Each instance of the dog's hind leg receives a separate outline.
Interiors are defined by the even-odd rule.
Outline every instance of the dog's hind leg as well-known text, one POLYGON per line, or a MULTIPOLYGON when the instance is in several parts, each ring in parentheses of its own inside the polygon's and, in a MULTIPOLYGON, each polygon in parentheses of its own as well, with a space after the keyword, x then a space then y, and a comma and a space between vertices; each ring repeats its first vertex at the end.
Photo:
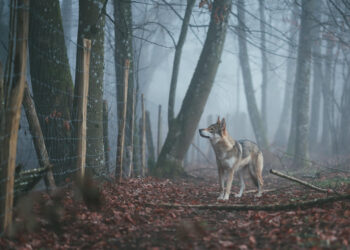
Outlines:
POLYGON ((262 175, 263 165, 263 156, 261 152, 260 152, 257 157, 256 159, 255 166, 255 171, 258 182, 258 192, 256 196, 259 197, 263 196, 262 195, 263 181, 262 175))
POLYGON ((245 183, 243 175, 243 172, 242 171, 238 171, 238 175, 240 182, 240 190, 238 194, 234 194, 236 195, 234 196, 238 198, 241 197, 245 188, 245 183))

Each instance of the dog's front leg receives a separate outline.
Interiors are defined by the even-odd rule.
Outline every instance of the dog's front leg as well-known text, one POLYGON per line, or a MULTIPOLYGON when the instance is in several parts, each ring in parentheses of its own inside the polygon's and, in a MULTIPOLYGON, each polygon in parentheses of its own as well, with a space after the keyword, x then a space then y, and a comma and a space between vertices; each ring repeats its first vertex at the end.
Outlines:
POLYGON ((223 200, 229 200, 229 198, 231 190, 233 180, 234 172, 235 172, 233 167, 232 169, 228 170, 229 171, 228 178, 226 184, 226 188, 223 200))
POLYGON ((222 172, 222 168, 220 167, 218 167, 219 184, 220 190, 219 188, 220 193, 217 199, 219 200, 223 200, 224 198, 225 193, 224 188, 224 181, 225 183, 224 177, 222 172))

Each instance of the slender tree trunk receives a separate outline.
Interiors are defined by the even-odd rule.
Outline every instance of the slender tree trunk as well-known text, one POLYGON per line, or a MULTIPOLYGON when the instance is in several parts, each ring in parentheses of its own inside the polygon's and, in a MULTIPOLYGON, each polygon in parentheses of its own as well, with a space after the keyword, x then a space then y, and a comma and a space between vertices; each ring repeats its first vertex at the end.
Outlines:
POLYGON ((176 47, 174 59, 171 79, 169 95, 168 108, 168 126, 170 127, 172 122, 174 118, 175 101, 176 91, 177 81, 179 70, 181 57, 182 53, 182 49, 185 42, 186 37, 192 11, 195 1, 196 0, 187 0, 187 5, 184 18, 181 29, 179 39, 176 45, 176 47))
MULTIPOLYGON (((346 154, 350 153, 350 125, 349 127, 350 121, 350 72, 348 71, 346 80, 345 78, 344 80, 343 91, 341 102, 341 110, 340 131, 340 137, 341 153, 346 154)), ((349 63, 347 66, 349 71, 349 63)))
POLYGON ((263 123, 266 133, 268 128, 267 125, 267 107, 266 109, 267 103, 267 95, 268 81, 267 77, 268 77, 267 67, 268 61, 267 63, 266 46, 266 31, 265 24, 266 20, 265 15, 265 0, 259 0, 259 7, 260 21, 261 43, 262 69, 261 67, 262 77, 262 83, 261 88, 262 92, 261 107, 261 115, 263 123))
POLYGON ((313 12, 316 5, 316 0, 303 0, 302 5, 301 28, 299 38, 299 42, 296 74, 294 95, 296 96, 295 109, 294 108, 296 122, 295 125, 296 129, 295 138, 295 147, 294 164, 299 167, 308 166, 308 154, 309 110, 310 80, 311 56, 311 50, 312 40, 310 39, 310 35, 316 23, 314 19, 313 12))
MULTIPOLYGON (((124 152, 127 152, 126 146, 127 148, 131 143, 132 115, 133 92, 134 84, 134 67, 133 52, 132 29, 132 13, 131 0, 114 0, 114 15, 115 25, 114 29, 115 33, 115 58, 117 94, 117 104, 118 126, 120 126, 122 122, 123 109, 123 105, 124 75, 124 69, 125 61, 129 59, 130 65, 130 69, 128 75, 128 98, 127 96, 128 103, 126 121, 125 142, 125 146, 124 152)), ((125 166, 129 166, 128 162, 125 162, 125 166)))
POLYGON ((320 119, 320 115, 321 93, 322 87, 324 83, 323 82, 322 59, 321 45, 322 45, 320 34, 321 26, 319 26, 315 29, 315 33, 314 35, 316 39, 313 42, 312 54, 313 62, 313 89, 311 107, 312 107, 311 111, 310 130, 310 150, 315 150, 315 145, 317 145, 320 119))
POLYGON ((247 47, 247 37, 245 27, 245 5, 243 0, 238 0, 237 4, 238 20, 238 30, 239 52, 239 56, 241 67, 244 85, 247 103, 248 107, 248 111, 258 145, 263 148, 268 148, 268 143, 265 128, 258 109, 253 87, 251 72, 250 68, 247 47))
MULTIPOLYGON (((294 81, 295 75, 296 63, 293 57, 295 57, 296 53, 297 36, 299 13, 297 4, 293 4, 293 9, 290 16, 289 41, 288 52, 288 56, 286 70, 286 78, 283 102, 283 105, 278 127, 275 136, 274 141, 276 145, 280 146, 284 146, 288 143, 288 138, 289 126, 291 126, 292 103, 293 95, 292 96, 293 91, 294 81)), ((290 130, 296 130, 295 129, 290 130)))
POLYGON ((70 124, 71 120, 70 112, 72 100, 72 93, 73 87, 66 50, 63 32, 59 1, 53 0, 51 1, 31 1, 30 6, 29 37, 29 46, 30 70, 33 93, 33 97, 49 155, 50 161, 54 166, 53 170, 57 184, 62 183, 69 171, 71 154, 69 146, 70 142, 71 128, 70 124))
MULTIPOLYGON (((94 169, 95 174, 101 174, 105 172, 105 160, 103 134, 103 89, 104 67, 104 36, 105 16, 101 14, 103 5, 106 0, 79 0, 79 21, 77 41, 77 54, 76 71, 81 70, 79 66, 81 62, 77 61, 83 57, 79 56, 83 53, 83 38, 89 39, 92 41, 89 77, 89 95, 87 109, 87 131, 86 166, 87 170, 94 169)), ((77 73, 75 81, 78 82, 81 74, 77 73)), ((78 97, 75 98, 74 105, 76 102, 78 97)))
POLYGON ((62 21, 65 37, 65 42, 67 51, 68 59, 71 59, 71 40, 70 42, 72 35, 72 27, 73 23, 72 18, 73 13, 72 10, 72 0, 63 0, 62 3, 62 21))
POLYGON ((334 47, 334 43, 332 40, 328 40, 327 43, 326 53, 324 67, 325 65, 324 72, 324 79, 322 87, 323 101, 323 121, 321 142, 323 153, 330 153, 330 147, 331 143, 330 132, 331 128, 330 121, 331 123, 332 103, 332 94, 331 90, 332 74, 332 66, 334 58, 334 54, 333 51, 334 47))
POLYGON ((157 174, 163 176, 172 176, 181 175, 184 171, 182 166, 182 162, 191 142, 204 108, 206 102, 213 84, 218 67, 220 62, 220 58, 223 50, 227 27, 228 18, 231 8, 232 0, 214 0, 208 32, 200 57, 179 113, 169 130, 165 142, 158 159, 156 169, 157 174))

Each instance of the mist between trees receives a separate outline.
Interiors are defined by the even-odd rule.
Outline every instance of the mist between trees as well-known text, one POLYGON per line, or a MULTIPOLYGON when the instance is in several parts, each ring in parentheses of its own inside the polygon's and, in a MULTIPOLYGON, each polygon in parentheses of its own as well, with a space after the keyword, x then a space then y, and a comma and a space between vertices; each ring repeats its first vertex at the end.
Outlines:
POLYGON ((91 40, 86 127, 86 171, 93 176, 116 176, 120 178, 143 175, 152 175, 171 177, 182 175, 204 165, 208 167, 214 165, 215 159, 208 142, 200 139, 197 130, 215 122, 218 116, 225 117, 230 135, 236 139, 247 138, 256 142, 265 152, 286 156, 294 169, 302 169, 314 161, 319 162, 337 158, 342 165, 349 161, 350 145, 350 24, 348 19, 350 8, 348 1, 240 0, 203 0, 199 1, 151 0, 130 1, 126 0, 73 0, 31 1, 28 11, 28 29, 25 59, 24 71, 18 71, 17 50, 21 40, 18 35, 18 12, 25 5, 20 1, 0 1, 0 57, 1 139, 3 143, 1 161, 1 181, 11 177, 18 180, 20 171, 44 168, 41 172, 31 172, 33 181, 27 181, 22 190, 14 184, 18 192, 29 191, 48 171, 32 141, 40 136, 32 131, 24 108, 21 109, 16 160, 17 169, 9 176, 5 169, 9 161, 4 148, 10 136, 8 116, 12 109, 10 91, 15 91, 16 81, 26 81, 33 102, 52 174, 56 185, 65 185, 77 169, 75 163, 77 159, 76 144, 81 138, 77 136, 77 104, 80 98, 77 85, 82 79, 83 38, 91 40))

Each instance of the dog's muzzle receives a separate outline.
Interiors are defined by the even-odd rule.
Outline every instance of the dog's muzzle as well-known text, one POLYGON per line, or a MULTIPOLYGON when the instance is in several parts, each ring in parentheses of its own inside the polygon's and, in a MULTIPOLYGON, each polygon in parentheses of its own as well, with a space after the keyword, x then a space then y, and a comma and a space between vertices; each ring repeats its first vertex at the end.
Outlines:
POLYGON ((210 137, 209 136, 204 134, 203 131, 204 133, 205 129, 199 129, 199 133, 201 137, 208 138, 209 140, 210 137))

